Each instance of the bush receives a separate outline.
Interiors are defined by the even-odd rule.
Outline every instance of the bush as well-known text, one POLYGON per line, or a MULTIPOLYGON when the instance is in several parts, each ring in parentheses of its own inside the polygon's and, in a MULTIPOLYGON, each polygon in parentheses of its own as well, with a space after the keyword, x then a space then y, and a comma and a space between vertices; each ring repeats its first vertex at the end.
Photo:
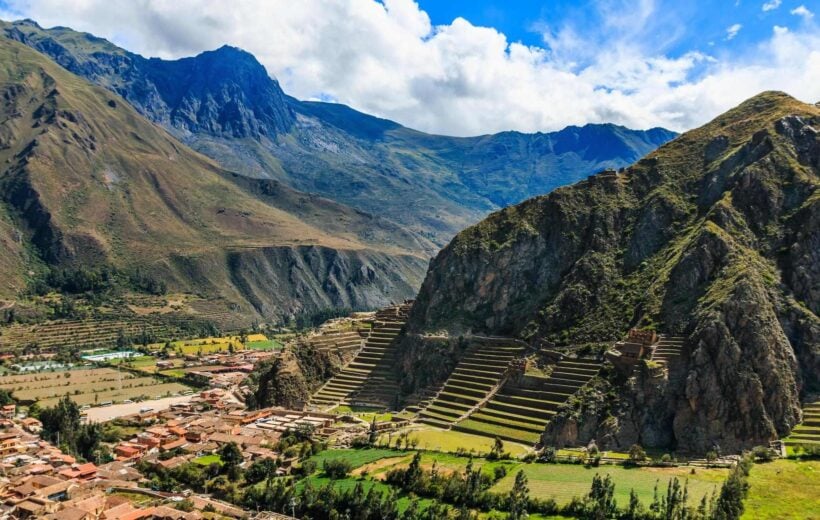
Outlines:
POLYGON ((352 469, 352 464, 347 459, 328 459, 323 462, 323 470, 326 476, 332 479, 337 479, 346 478, 352 469))
POLYGON ((772 461, 776 457, 776 453, 771 449, 767 447, 763 446, 757 446, 753 448, 752 453, 755 459, 762 462, 767 462, 772 461))

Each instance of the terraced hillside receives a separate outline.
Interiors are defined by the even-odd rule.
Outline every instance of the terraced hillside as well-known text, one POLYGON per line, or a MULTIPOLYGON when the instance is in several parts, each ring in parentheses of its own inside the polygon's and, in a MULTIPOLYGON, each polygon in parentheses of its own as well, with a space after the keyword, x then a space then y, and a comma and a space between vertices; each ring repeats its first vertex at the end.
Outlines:
MULTIPOLYGON (((27 325, 17 324, 3 328, 0 332, 0 352, 23 350, 36 346, 39 352, 47 352, 60 347, 102 347, 115 345, 120 336, 135 337, 145 333, 160 338, 169 338, 181 335, 183 332, 176 323, 173 315, 150 319, 138 317, 132 318, 73 320, 58 320, 35 325, 27 325)), ((192 318, 180 317, 184 320, 192 318)))
POLYGON ((387 408, 393 405, 398 391, 398 381, 394 370, 396 361, 395 340, 403 328, 409 308, 409 303, 381 311, 376 314, 375 321, 363 347, 350 364, 326 383, 311 397, 309 406, 324 409, 341 404, 352 404, 387 408))
POLYGON ((790 435, 785 439, 785 443, 792 446, 799 445, 813 445, 820 446, 820 400, 805 404, 803 410, 803 422, 795 427, 790 435))
POLYGON ((348 359, 354 356, 363 347, 364 339, 363 332, 356 330, 350 330, 346 331, 337 331, 325 332, 302 340, 319 350, 332 351, 348 359))
POLYGON ((448 428, 455 422, 468 414, 497 389, 507 376, 511 361, 522 354, 523 348, 517 345, 495 345, 473 344, 459 362, 434 400, 423 410, 419 414, 419 422, 441 427, 448 428))
POLYGON ((685 336, 662 335, 659 339, 658 344, 652 355, 652 360, 666 367, 681 358, 685 340, 685 336))
POLYGON ((466 419, 453 426, 454 430, 489 436, 496 436, 505 440, 528 443, 537 443, 546 425, 561 405, 597 374, 600 369, 600 362, 596 360, 576 359, 564 359, 557 364, 549 377, 543 378, 532 387, 518 384, 511 381, 506 384, 485 404, 466 419))

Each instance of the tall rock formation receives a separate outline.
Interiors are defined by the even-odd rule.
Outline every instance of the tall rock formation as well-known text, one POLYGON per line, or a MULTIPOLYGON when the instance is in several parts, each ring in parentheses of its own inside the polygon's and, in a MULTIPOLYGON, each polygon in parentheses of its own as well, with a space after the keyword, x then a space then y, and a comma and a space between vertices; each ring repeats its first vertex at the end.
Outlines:
MULTIPOLYGON (((683 449, 702 450, 718 445, 730 450, 762 443, 786 434, 800 419, 799 395, 820 389, 819 251, 820 107, 802 103, 782 93, 766 91, 700 128, 685 133, 620 173, 608 172, 503 210, 459 234, 432 262, 407 326, 413 334, 447 331, 453 335, 469 332, 514 335, 528 340, 547 339, 561 345, 612 341, 636 325, 688 336, 681 378, 653 391, 651 380, 632 380, 615 409, 613 437, 625 442, 636 440, 683 449)), ((604 420, 592 414, 587 421, 604 420)))

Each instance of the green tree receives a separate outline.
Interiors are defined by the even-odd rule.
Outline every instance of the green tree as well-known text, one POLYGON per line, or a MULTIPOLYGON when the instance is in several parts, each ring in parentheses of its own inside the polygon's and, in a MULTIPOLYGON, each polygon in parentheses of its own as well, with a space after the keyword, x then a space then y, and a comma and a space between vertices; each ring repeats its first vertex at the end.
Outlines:
POLYGON ((513 487, 509 495, 509 511, 508 520, 523 520, 527 515, 527 507, 529 500, 528 480, 522 469, 516 475, 513 487))
POLYGON ((231 442, 221 446, 217 451, 223 464, 224 471, 234 480, 238 477, 238 469, 243 460, 243 456, 241 450, 235 442, 231 442))
POLYGON ((586 518, 597 520, 604 520, 614 518, 617 511, 617 507, 614 498, 614 490, 615 486, 610 475, 607 475, 603 478, 596 474, 593 478, 591 489, 587 497, 586 504, 586 518))

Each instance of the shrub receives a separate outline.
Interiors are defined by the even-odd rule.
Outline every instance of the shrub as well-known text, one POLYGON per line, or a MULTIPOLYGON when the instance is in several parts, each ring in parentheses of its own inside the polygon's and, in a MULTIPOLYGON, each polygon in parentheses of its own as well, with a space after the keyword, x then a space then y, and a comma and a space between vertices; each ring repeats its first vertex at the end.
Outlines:
POLYGON ((352 469, 352 464, 347 459, 328 459, 323 462, 323 470, 326 476, 332 479, 339 479, 344 478, 349 474, 352 469))

